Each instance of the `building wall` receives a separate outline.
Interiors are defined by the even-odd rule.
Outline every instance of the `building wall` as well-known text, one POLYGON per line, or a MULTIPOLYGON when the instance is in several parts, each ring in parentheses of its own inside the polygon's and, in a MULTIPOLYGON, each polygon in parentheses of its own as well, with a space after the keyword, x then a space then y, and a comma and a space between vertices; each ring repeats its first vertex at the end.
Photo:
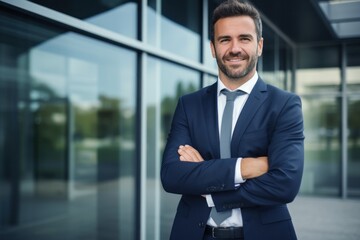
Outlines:
POLYGON ((360 198, 360 152, 359 137, 360 123, 359 119, 360 113, 359 101, 360 93, 360 40, 350 40, 335 44, 314 44, 306 46, 297 46, 298 61, 296 72, 296 91, 302 97, 306 137, 305 146, 305 168, 301 191, 303 194, 322 195, 326 196, 360 198))
MULTIPOLYGON (((168 239, 179 196, 163 192, 159 177, 161 157, 174 110, 179 96, 215 82, 217 78, 217 69, 209 48, 209 18, 218 1, 196 0, 176 1, 164 0, 132 1, 118 0, 108 1, 47 1, 43 0, 25 1, 1 0, 0 5, 0 207, 0 239, 149 239, 168 239)), ((306 167, 301 191, 303 194, 359 197, 360 160, 359 121, 360 82, 359 77, 359 43, 330 46, 297 46, 266 21, 264 27, 265 49, 258 66, 259 74, 268 82, 286 90, 295 91, 303 97, 306 143, 306 167)))

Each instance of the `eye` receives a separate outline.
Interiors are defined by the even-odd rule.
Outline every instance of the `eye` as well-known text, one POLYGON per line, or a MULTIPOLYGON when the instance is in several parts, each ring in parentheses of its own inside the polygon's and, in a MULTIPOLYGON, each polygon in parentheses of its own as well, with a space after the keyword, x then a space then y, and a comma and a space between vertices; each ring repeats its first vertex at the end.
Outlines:
POLYGON ((223 38, 222 40, 221 38, 219 42, 221 43, 225 43, 229 42, 229 39, 227 38, 223 38))
POLYGON ((245 42, 249 42, 253 39, 249 36, 242 36, 240 39, 240 41, 245 42))

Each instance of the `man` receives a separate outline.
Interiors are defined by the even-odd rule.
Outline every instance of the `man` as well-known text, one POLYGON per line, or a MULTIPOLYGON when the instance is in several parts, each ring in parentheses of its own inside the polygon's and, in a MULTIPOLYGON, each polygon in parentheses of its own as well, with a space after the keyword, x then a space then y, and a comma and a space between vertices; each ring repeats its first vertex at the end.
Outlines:
POLYGON ((256 65, 263 48, 262 27, 259 13, 252 5, 234 0, 229 0, 219 5, 214 11, 212 28, 211 51, 218 64, 219 76, 217 83, 180 98, 174 114, 173 120, 163 158, 161 173, 162 184, 166 191, 182 195, 177 210, 170 239, 186 240, 217 239, 276 240, 297 239, 286 204, 293 201, 299 190, 303 168, 303 124, 300 98, 294 94, 283 91, 265 83, 257 74, 256 65), (225 129, 228 124, 232 135, 231 142, 226 145, 225 129), (229 91, 240 95, 229 100, 229 91), (231 123, 221 124, 229 119, 231 123), (226 155, 226 147, 231 151, 226 155), (228 102, 234 106, 228 107, 228 102), (219 217, 223 213, 224 218, 219 217))

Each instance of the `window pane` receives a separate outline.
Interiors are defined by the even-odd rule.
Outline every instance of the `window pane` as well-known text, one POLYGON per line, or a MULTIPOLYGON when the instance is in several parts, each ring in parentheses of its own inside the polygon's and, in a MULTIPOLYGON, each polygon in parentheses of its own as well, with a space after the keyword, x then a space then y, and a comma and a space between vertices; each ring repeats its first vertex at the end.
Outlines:
POLYGON ((293 52, 291 47, 286 42, 279 38, 279 71, 277 76, 278 82, 280 87, 287 90, 292 90, 292 72, 293 52))
POLYGON ((318 93, 326 93, 340 91, 340 79, 339 48, 335 47, 315 47, 313 48, 299 48, 298 53, 297 79, 296 86, 297 92, 301 94, 318 93))
POLYGON ((266 25, 264 23, 263 28, 263 33, 264 43, 263 50, 261 58, 261 62, 258 69, 259 69, 259 73, 262 78, 267 82, 271 84, 282 88, 284 86, 277 80, 276 75, 276 60, 278 56, 278 54, 276 46, 277 37, 273 31, 266 25))
POLYGON ((354 94, 349 97, 348 120, 349 137, 348 140, 348 195, 351 197, 360 197, 360 129, 360 63, 360 44, 347 45, 347 64, 348 64, 346 69, 347 87, 348 92, 354 94))
POLYGON ((197 0, 171 1, 163 1, 149 0, 147 12, 148 17, 147 34, 148 42, 153 45, 162 49, 195 61, 200 61, 201 39, 201 6, 200 8, 201 1, 197 0))
POLYGON ((145 83, 147 87, 146 96, 146 106, 147 152, 147 169, 146 194, 147 202, 146 233, 147 239, 157 239, 156 236, 164 240, 169 238, 173 220, 175 216, 176 209, 179 199, 179 195, 166 193, 163 189, 160 182, 160 168, 162 155, 166 142, 175 108, 179 97, 185 94, 199 89, 200 85, 200 73, 174 64, 149 57, 146 70, 148 79, 151 83, 145 83))
MULTIPOLYGON (((199 89, 200 85, 200 73, 195 71, 184 68, 167 62, 163 62, 160 78, 160 82, 161 88, 160 92, 161 100, 161 141, 160 152, 162 153, 164 149, 168 133, 169 134, 172 117, 179 97, 185 94, 199 89), (168 79, 170 75, 172 79, 168 79)), ((179 197, 179 195, 170 194, 162 191, 161 200, 161 239, 164 240, 169 239, 171 227, 174 218, 179 197)))
POLYGON ((28 0, 30 1, 46 7, 63 13, 82 20, 104 28, 124 35, 136 39, 137 37, 137 15, 138 1, 136 0, 103 1, 93 0, 86 0, 86 4, 82 1, 65 0, 59 1, 37 0, 28 0))
POLYGON ((210 45, 212 26, 212 18, 213 12, 215 9, 219 4, 219 2, 215 0, 209 0, 208 3, 208 36, 204 36, 205 41, 204 44, 203 48, 204 50, 204 64, 215 69, 218 69, 217 64, 215 58, 213 58, 211 51, 210 45))
POLYGON ((309 98, 311 97, 302 99, 303 104, 305 137, 305 165, 301 190, 302 193, 307 193, 321 195, 327 195, 338 196, 340 193, 340 161, 341 157, 340 122, 340 111, 341 103, 340 98, 324 97, 309 98))
POLYGON ((349 131, 348 140, 348 195, 351 197, 360 197, 360 96, 353 96, 355 97, 350 97, 349 102, 349 106, 348 115, 349 119, 348 122, 349 126, 348 127, 349 131))
POLYGON ((0 239, 58 239, 59 231, 63 239, 136 239, 137 230, 135 226, 136 216, 136 146, 135 142, 136 90, 136 53, 75 33, 62 31, 46 23, 37 22, 15 13, 6 12, 0 9, 1 34, 0 43, 0 166, 0 197, 0 239))
POLYGON ((360 93, 360 44, 356 44, 352 45, 348 45, 346 49, 347 49, 347 66, 346 71, 347 85, 347 89, 349 92, 353 92, 360 93))

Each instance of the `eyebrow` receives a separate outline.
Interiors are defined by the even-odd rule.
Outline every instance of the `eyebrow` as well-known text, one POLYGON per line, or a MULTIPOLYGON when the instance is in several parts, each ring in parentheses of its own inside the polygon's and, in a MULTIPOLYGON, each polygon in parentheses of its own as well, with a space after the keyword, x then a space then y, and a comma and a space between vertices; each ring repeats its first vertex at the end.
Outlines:
MULTIPOLYGON (((254 39, 254 37, 250 34, 241 34, 237 37, 242 38, 249 38, 254 39)), ((224 35, 222 36, 218 36, 216 39, 218 40, 231 38, 232 37, 228 35, 224 35)))
POLYGON ((240 34, 240 36, 238 37, 244 38, 245 37, 253 39, 253 36, 250 34, 240 34))

